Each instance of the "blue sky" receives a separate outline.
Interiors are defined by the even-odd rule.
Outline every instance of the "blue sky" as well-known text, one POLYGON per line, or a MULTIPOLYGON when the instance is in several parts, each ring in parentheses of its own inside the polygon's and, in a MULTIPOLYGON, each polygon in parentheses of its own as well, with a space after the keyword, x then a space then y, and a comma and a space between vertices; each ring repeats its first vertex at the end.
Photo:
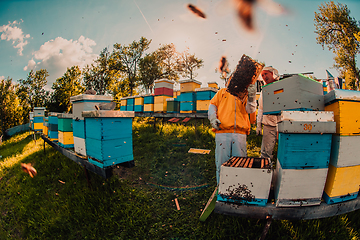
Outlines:
MULTIPOLYGON (((47 69, 49 73, 48 81, 49 89, 55 80, 63 75, 68 67, 75 65, 82 67, 96 59, 102 49, 107 47, 112 51, 113 43, 128 44, 142 36, 152 40, 148 52, 154 51, 162 44, 174 43, 179 51, 183 51, 186 46, 199 58, 204 59, 204 67, 196 71, 198 80, 206 87, 208 82, 217 81, 221 87, 223 83, 215 71, 221 56, 227 56, 232 71, 244 53, 255 59, 277 68, 281 74, 313 71, 316 78, 326 78, 326 68, 336 77, 337 71, 331 68, 333 64, 333 54, 316 43, 316 37, 314 23, 314 13, 324 1, 310 0, 272 0, 287 9, 287 14, 273 15, 257 6, 254 13, 257 31, 251 34, 245 31, 238 22, 231 0, 198 0, 194 1, 172 0, 64 0, 58 1, 36 0, 2 0, 0 6, 0 79, 9 77, 16 81, 21 78, 26 78, 30 70, 47 69), (196 5, 206 13, 208 19, 199 19, 189 12, 185 6, 189 3, 196 5)), ((347 5, 356 20, 360 21, 360 0, 345 0, 340 2, 347 5)))

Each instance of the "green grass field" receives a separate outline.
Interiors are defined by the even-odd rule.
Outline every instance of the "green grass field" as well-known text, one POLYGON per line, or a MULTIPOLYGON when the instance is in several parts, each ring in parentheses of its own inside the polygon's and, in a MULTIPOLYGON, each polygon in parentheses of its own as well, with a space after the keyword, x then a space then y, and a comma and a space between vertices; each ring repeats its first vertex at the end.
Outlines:
MULTIPOLYGON (((144 118, 135 120, 133 124, 133 140, 135 167, 131 168, 118 167, 113 170, 114 175, 107 180, 90 172, 91 186, 88 186, 84 170, 81 166, 68 159, 47 145, 44 153, 42 139, 35 141, 29 133, 19 134, 4 142, 0 147, 0 222, 0 239, 255 239, 259 238, 265 224, 265 220, 250 219, 223 215, 212 213, 205 222, 199 221, 200 214, 216 186, 214 156, 214 135, 209 126, 198 121, 195 132, 194 122, 183 124, 157 123, 155 129, 150 119, 144 118), (20 163, 32 163, 39 173, 33 178, 21 171, 20 163), (198 148, 212 150, 209 155, 187 153, 190 148, 198 148), (176 209, 175 198, 179 201, 180 211, 176 209)), ((360 211, 319 220, 299 221, 273 221, 266 239, 359 239, 360 221, 360 211)), ((252 132, 248 139, 248 156, 259 156, 261 139, 252 132)))

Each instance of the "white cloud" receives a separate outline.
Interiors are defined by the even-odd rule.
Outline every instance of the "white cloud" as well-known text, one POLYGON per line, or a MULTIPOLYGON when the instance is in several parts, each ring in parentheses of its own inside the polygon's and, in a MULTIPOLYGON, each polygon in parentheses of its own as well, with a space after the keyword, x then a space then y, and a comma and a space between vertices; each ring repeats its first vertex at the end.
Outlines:
POLYGON ((63 76, 67 69, 73 66, 78 66, 81 68, 85 67, 88 63, 90 65, 98 56, 97 54, 93 54, 93 49, 91 48, 97 44, 91 39, 80 36, 79 40, 68 40, 61 37, 57 37, 56 39, 46 42, 36 51, 33 54, 34 57, 28 61, 28 65, 24 67, 24 71, 33 70, 45 69, 49 72, 48 84, 52 85, 55 80, 60 77, 63 76))
POLYGON ((30 38, 30 34, 28 34, 24 35, 22 29, 18 28, 17 25, 24 21, 22 19, 21 22, 13 21, 11 24, 10 22, 6 25, 4 25, 0 26, 0 33, 2 33, 0 37, 1 40, 12 41, 12 44, 14 48, 18 49, 18 53, 21 57, 23 55, 22 53, 24 46, 28 44, 27 38, 30 38))

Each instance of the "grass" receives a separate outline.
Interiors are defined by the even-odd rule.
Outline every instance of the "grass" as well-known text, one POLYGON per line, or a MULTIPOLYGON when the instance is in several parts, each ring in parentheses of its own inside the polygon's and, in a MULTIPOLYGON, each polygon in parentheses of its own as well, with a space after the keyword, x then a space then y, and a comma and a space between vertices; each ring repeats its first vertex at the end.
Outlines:
MULTIPOLYGON (((195 132, 194 122, 183 124, 157 123, 155 129, 150 119, 135 119, 133 126, 133 138, 135 167, 130 169, 121 167, 115 169, 112 177, 106 180, 90 172, 92 186, 88 187, 83 168, 57 152, 47 145, 44 153, 42 140, 34 141, 28 133, 19 134, 4 142, 0 149, 0 167, 0 239, 256 239, 260 236, 266 220, 248 219, 212 213, 205 223, 198 220, 202 210, 215 187, 214 134, 207 124, 198 123, 195 132), (39 173, 33 178, 21 171, 20 162, 32 162, 39 173), (192 147, 212 150, 209 155, 186 153, 192 147), (180 212, 176 208, 174 198, 179 200, 180 212)), ((358 239, 360 226, 358 210, 351 213, 324 219, 305 221, 273 221, 266 239, 358 239)), ((252 133, 248 138, 248 155, 257 156, 262 139, 252 133)))

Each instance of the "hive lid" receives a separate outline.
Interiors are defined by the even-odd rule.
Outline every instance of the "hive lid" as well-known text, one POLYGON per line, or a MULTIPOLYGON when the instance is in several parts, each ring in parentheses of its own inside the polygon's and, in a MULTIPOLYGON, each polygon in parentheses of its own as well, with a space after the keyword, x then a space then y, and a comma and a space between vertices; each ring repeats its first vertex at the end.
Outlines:
POLYGON ((185 83, 190 83, 191 82, 196 83, 200 85, 203 84, 201 82, 194 79, 188 79, 184 80, 179 80, 179 82, 180 84, 185 83))
POLYGON ((71 113, 60 113, 56 115, 58 116, 56 117, 61 118, 73 118, 73 114, 71 113))
POLYGON ((135 112, 133 111, 128 111, 110 110, 96 110, 92 111, 83 111, 81 116, 89 118, 92 117, 135 117, 135 112))
POLYGON ((154 81, 155 85, 156 83, 165 82, 173 84, 176 83, 174 81, 167 79, 159 79, 157 80, 154 81))
POLYGON ((48 116, 56 116, 56 118, 59 113, 55 112, 50 112, 49 111, 48 116))
POLYGON ((43 107, 34 107, 34 110, 45 110, 47 108, 43 107))
POLYGON ((281 113, 280 117, 281 121, 287 121, 285 120, 292 121, 303 121, 322 122, 330 122, 334 121, 334 112, 332 111, 281 111, 281 113))
POLYGON ((210 91, 217 92, 218 90, 218 89, 211 87, 204 87, 202 88, 195 88, 195 92, 206 91, 210 91))
POLYGON ((335 89, 331 91, 324 96, 324 100, 325 104, 330 103, 336 100, 341 100, 356 101, 360 101, 360 93, 359 91, 340 89, 335 89))
POLYGON ((167 98, 166 101, 178 101, 178 99, 176 98, 167 98))
POLYGON ((113 97, 112 96, 98 95, 85 94, 81 94, 79 95, 78 95, 70 97, 70 102, 72 102, 72 103, 77 101, 88 100, 105 101, 112 101, 113 99, 113 97))

